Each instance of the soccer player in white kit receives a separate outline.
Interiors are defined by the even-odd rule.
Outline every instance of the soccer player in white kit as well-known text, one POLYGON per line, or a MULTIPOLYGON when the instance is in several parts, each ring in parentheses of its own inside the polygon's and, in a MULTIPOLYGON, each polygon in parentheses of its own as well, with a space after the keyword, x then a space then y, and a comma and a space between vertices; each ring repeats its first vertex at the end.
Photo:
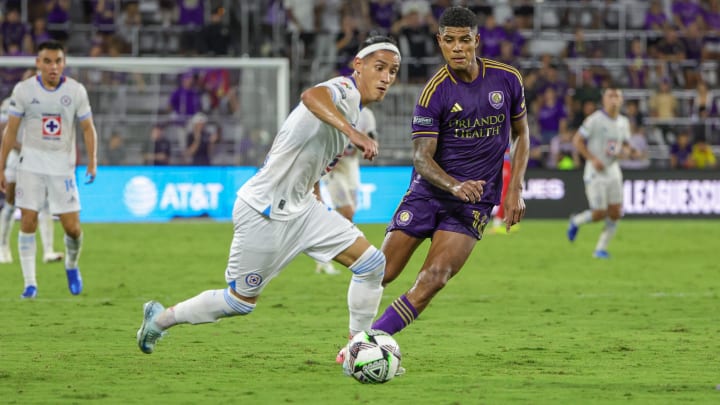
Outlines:
POLYGON ((615 233, 618 222, 622 214, 623 190, 623 181, 621 169, 618 161, 628 154, 639 153, 630 147, 629 141, 631 133, 628 118, 620 113, 623 101, 622 91, 617 88, 611 87, 604 90, 602 100, 602 109, 595 112, 586 118, 573 139, 574 145, 585 159, 584 178, 586 194, 590 209, 571 216, 566 236, 573 243, 581 226, 586 223, 605 220, 605 225, 597 243, 593 256, 597 258, 606 259, 610 257, 607 247, 615 233))
MULTIPOLYGON (((7 185, 5 195, 5 201, 0 212, 0 264, 12 263, 13 260, 9 242, 10 232, 13 229, 15 209, 15 187, 17 175, 17 164, 19 159, 22 128, 19 128, 18 140, 9 153, 4 173, 7 185)), ((63 257, 62 253, 54 252, 54 229, 53 218, 49 211, 49 205, 45 204, 38 217, 38 225, 42 242, 43 250, 43 262, 47 263, 52 262, 60 261, 63 257)), ((8 119, 9 106, 11 98, 7 97, 0 105, 0 133, 4 133, 4 129, 7 123, 8 119)))
POLYGON ((331 170, 350 142, 362 152, 363 158, 371 160, 378 154, 378 144, 356 128, 361 109, 373 102, 381 101, 395 80, 399 69, 400 51, 387 37, 370 37, 353 60, 354 73, 348 77, 336 77, 304 91, 299 104, 290 114, 279 131, 263 166, 238 192, 233 211, 234 230, 225 277, 228 288, 206 291, 166 309, 157 301, 149 301, 144 306, 143 322, 137 333, 138 347, 145 353, 152 353, 158 340, 169 327, 185 323, 196 324, 214 322, 220 318, 248 314, 254 310, 258 297, 267 284, 294 258, 302 252, 319 261, 335 260, 351 269, 352 276, 347 295, 350 317, 349 326, 351 334, 369 328, 378 308, 383 289, 381 284, 385 267, 385 258, 381 251, 374 247, 354 225, 336 211, 330 210, 315 197, 314 189, 321 176, 331 170))
MULTIPOLYGON (((345 150, 342 157, 338 161, 335 166, 329 174, 323 178, 330 198, 329 202, 335 210, 350 221, 353 221, 354 216, 357 204, 357 194, 360 184, 360 168, 358 151, 351 143, 345 150)), ((360 131, 365 133, 372 138, 376 140, 377 129, 375 116, 371 109, 367 108, 363 108, 360 112, 360 116, 356 128, 360 131)), ((316 273, 337 274, 341 273, 329 262, 322 262, 316 261, 316 273)))
POLYGON ((37 295, 35 233, 38 221, 38 214, 47 200, 51 213, 58 215, 65 232, 65 266, 69 290, 74 296, 81 293, 83 286, 78 266, 78 260, 82 244, 82 232, 79 218, 80 204, 75 175, 76 153, 76 121, 80 122, 88 156, 87 171, 88 183, 93 181, 97 171, 96 152, 96 142, 97 136, 85 87, 74 79, 64 76, 65 54, 63 46, 54 40, 39 44, 36 65, 38 75, 19 82, 15 87, 11 97, 8 120, 0 151, 0 188, 5 191, 8 183, 4 173, 10 151, 16 143, 20 123, 24 125, 23 143, 17 167, 16 204, 21 210, 21 221, 18 242, 19 256, 25 284, 22 298, 33 298, 37 295))

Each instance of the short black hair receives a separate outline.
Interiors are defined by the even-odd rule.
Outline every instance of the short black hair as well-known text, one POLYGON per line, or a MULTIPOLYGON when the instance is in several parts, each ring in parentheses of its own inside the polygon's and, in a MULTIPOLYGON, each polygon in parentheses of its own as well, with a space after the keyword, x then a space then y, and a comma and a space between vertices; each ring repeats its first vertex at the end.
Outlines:
POLYGON ((365 40, 359 48, 358 52, 367 47, 379 43, 390 43, 397 46, 397 43, 392 37, 380 35, 372 35, 365 40))
POLYGON ((51 50, 57 50, 65 52, 64 46, 59 42, 54 40, 49 40, 39 44, 37 47, 37 52, 39 53, 41 51, 46 49, 51 50))
POLYGON ((476 29, 478 24, 478 17, 474 12, 467 8, 459 6, 454 6, 446 9, 440 17, 439 22, 440 31, 447 27, 468 27, 472 29, 476 29))
POLYGON ((392 37, 380 35, 374 35, 367 38, 360 47, 359 50, 363 50, 362 49, 374 44, 379 43, 392 43, 392 44, 397 46, 397 43, 392 37))

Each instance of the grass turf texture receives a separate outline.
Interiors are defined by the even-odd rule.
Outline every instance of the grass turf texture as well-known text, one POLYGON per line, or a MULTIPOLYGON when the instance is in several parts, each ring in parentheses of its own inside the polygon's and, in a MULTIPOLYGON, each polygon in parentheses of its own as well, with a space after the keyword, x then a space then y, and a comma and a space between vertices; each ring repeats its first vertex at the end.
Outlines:
MULTIPOLYGON (((15 249, 16 264, 0 266, 4 281, 0 286, 0 402, 11 404, 113 404, 150 403, 194 404, 227 401, 249 404, 295 403, 299 404, 378 403, 392 404, 607 403, 720 403, 718 354, 720 265, 718 252, 720 221, 622 221, 610 249, 613 259, 601 262, 591 256, 601 225, 583 226, 574 245, 565 240, 566 221, 526 221, 517 234, 485 236, 460 274, 445 288, 418 321, 396 336, 409 373, 381 386, 364 386, 342 375, 340 366, 334 364, 335 351, 344 343, 347 323, 346 294, 349 273, 341 276, 316 275, 311 259, 300 256, 265 291, 253 314, 208 325, 176 327, 159 343, 153 355, 142 354, 136 346, 135 333, 140 324, 142 303, 153 298, 168 306, 207 289, 224 288, 223 274, 232 231, 230 223, 84 224, 85 243, 81 264, 86 290, 76 298, 68 293, 62 264, 38 265, 39 295, 35 301, 21 301, 22 280, 15 249)), ((411 285, 428 245, 421 247, 401 278, 386 288, 381 310, 411 285)), ((381 244, 383 225, 361 226, 373 244, 381 244)))

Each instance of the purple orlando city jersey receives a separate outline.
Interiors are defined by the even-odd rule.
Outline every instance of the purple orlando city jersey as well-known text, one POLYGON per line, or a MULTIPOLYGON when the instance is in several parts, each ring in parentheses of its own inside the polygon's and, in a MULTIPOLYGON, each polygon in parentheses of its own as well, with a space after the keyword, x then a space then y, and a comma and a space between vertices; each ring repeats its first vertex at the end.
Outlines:
MULTIPOLYGON (((429 137, 437 138, 437 147, 434 159, 448 174, 459 181, 474 180, 486 180, 482 202, 499 205, 501 194, 503 157, 509 141, 512 121, 522 119, 526 112, 523 86, 520 73, 514 67, 492 60, 481 58, 478 62, 481 74, 471 83, 460 81, 446 64, 428 81, 415 107, 412 125, 412 138, 429 137)), ((413 170, 410 193, 441 199, 456 199, 449 193, 441 190, 432 185, 413 170)))

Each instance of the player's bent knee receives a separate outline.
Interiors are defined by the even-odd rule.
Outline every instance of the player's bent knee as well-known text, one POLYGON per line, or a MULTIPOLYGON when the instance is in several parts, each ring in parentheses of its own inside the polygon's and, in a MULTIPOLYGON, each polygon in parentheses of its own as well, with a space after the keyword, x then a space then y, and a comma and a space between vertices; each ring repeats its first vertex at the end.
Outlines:
POLYGON ((366 281, 373 283, 381 283, 385 272, 386 260, 385 255, 379 250, 373 246, 370 246, 360 257, 357 261, 350 266, 350 269, 353 273, 353 280, 366 281))

